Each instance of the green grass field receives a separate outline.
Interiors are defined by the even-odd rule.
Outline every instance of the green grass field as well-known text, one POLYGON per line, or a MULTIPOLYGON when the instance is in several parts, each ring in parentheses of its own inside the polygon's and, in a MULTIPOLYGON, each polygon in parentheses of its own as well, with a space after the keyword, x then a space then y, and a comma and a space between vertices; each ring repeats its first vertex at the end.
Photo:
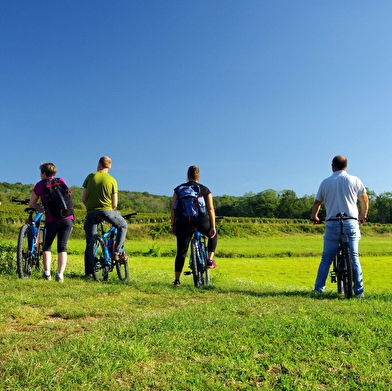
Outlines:
POLYGON ((0 373, 2 390, 303 390, 392 390, 392 340, 390 333, 392 322, 392 295, 390 238, 364 238, 360 244, 366 298, 347 300, 335 293, 335 286, 328 282, 326 294, 320 296, 311 293, 320 257, 322 237, 303 235, 272 238, 222 239, 219 244, 217 260, 218 268, 212 271, 212 286, 198 290, 192 286, 192 276, 183 276, 181 288, 173 288, 173 257, 161 256, 174 251, 174 241, 131 241, 126 244, 131 257, 130 264, 131 280, 127 283, 120 283, 113 272, 107 284, 83 280, 83 240, 72 240, 64 284, 44 281, 37 275, 28 280, 18 280, 15 275, 0 277, 1 296, 0 301, 0 373))

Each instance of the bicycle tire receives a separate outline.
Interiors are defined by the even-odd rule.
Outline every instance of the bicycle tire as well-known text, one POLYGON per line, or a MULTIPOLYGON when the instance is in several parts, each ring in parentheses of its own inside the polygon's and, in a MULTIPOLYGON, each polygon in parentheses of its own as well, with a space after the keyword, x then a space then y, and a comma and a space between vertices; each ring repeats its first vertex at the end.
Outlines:
POLYGON ((101 282, 105 282, 108 280, 108 276, 110 271, 110 266, 106 263, 105 253, 106 247, 104 241, 98 236, 94 237, 93 250, 93 274, 94 280, 101 282))
POLYGON ((349 245, 347 242, 343 242, 345 243, 342 243, 342 254, 343 268, 344 266, 343 272, 344 270, 343 277, 343 291, 346 298, 348 299, 352 298, 353 294, 353 276, 352 259, 350 250, 349 245))
MULTIPOLYGON (((120 262, 116 262, 116 270, 118 277, 120 281, 128 281, 129 279, 129 268, 128 261, 127 261, 119 263, 120 262)), ((123 247, 123 252, 125 255, 125 251, 123 247)))
POLYGON ((19 278, 29 278, 31 274, 32 268, 32 259, 30 251, 32 239, 31 237, 31 233, 27 224, 24 224, 20 229, 18 237, 17 252, 17 273, 19 278))
POLYGON ((335 276, 336 274, 337 291, 340 295, 344 292, 343 285, 343 274, 344 266, 343 264, 341 250, 339 250, 339 251, 335 256, 334 262, 335 276))
POLYGON ((198 240, 192 239, 191 246, 191 266, 194 284, 195 288, 200 288, 203 284, 203 277, 202 272, 200 266, 200 260, 201 262, 200 255, 197 241, 198 240))
POLYGON ((208 250, 205 241, 202 241, 201 243, 202 255, 202 262, 204 274, 203 281, 204 285, 209 286, 210 284, 210 271, 207 267, 208 257, 208 250))

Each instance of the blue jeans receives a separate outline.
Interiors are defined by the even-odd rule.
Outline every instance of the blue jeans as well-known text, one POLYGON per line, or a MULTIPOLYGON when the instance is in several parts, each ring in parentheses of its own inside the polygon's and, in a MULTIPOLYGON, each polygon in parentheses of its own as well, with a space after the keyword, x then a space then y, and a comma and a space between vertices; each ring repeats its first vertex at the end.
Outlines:
POLYGON ((84 224, 84 228, 86 236, 86 247, 84 260, 85 262, 85 274, 90 276, 93 272, 93 252, 94 238, 98 231, 98 224, 95 218, 99 217, 111 224, 117 228, 117 233, 114 252, 116 253, 120 253, 121 249, 125 242, 128 225, 126 221, 118 211, 114 210, 102 210, 104 211, 91 212, 87 214, 86 219, 84 224))
MULTIPOLYGON (((326 221, 326 228, 324 234, 324 245, 321 262, 320 263, 314 289, 315 292, 323 292, 325 288, 325 284, 329 273, 329 268, 338 249, 340 233, 340 225, 339 221, 326 221)), ((343 224, 344 232, 348 237, 353 266, 353 270, 354 294, 357 296, 362 294, 364 290, 362 271, 359 259, 358 247, 361 236, 358 221, 350 219, 351 220, 345 220, 343 224)))

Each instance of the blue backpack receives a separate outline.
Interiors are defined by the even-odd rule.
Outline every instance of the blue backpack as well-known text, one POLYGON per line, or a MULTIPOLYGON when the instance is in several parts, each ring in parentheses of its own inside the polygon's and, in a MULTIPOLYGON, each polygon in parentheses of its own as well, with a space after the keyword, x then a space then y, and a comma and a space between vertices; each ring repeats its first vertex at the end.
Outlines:
POLYGON ((196 184, 192 184, 188 185, 183 185, 179 187, 177 191, 178 199, 174 207, 176 219, 181 222, 187 222, 196 223, 202 220, 206 215, 206 206, 204 198, 201 194, 200 190, 200 186, 196 184))

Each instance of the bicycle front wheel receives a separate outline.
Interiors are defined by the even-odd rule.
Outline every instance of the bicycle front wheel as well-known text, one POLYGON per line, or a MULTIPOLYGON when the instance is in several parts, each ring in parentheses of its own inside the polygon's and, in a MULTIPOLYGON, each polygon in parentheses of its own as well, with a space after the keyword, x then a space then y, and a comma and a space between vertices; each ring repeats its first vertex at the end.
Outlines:
POLYGON ((343 285, 343 290, 344 294, 347 299, 352 298, 353 294, 353 276, 352 259, 350 249, 348 243, 343 243, 342 248, 342 257, 343 275, 342 279, 343 285))
MULTIPOLYGON (((118 277, 121 281, 128 281, 129 279, 129 270, 128 261, 124 261, 122 262, 116 262, 116 269, 118 277)), ((124 255, 125 253, 125 251, 123 247, 122 251, 124 255)))
POLYGON ((93 276, 96 281, 107 281, 110 270, 110 266, 108 264, 106 260, 105 253, 106 248, 105 244, 102 239, 97 235, 94 240, 93 249, 93 261, 94 265, 93 272, 93 276))
POLYGON ((199 250, 198 243, 197 241, 193 239, 191 243, 191 266, 194 284, 194 286, 198 288, 202 286, 203 284, 202 265, 202 261, 199 250))
POLYGON ((27 224, 24 224, 21 228, 19 232, 17 250, 17 273, 19 278, 30 278, 33 268, 39 269, 39 260, 38 255, 34 249, 33 253, 31 252, 33 239, 32 234, 27 224))

